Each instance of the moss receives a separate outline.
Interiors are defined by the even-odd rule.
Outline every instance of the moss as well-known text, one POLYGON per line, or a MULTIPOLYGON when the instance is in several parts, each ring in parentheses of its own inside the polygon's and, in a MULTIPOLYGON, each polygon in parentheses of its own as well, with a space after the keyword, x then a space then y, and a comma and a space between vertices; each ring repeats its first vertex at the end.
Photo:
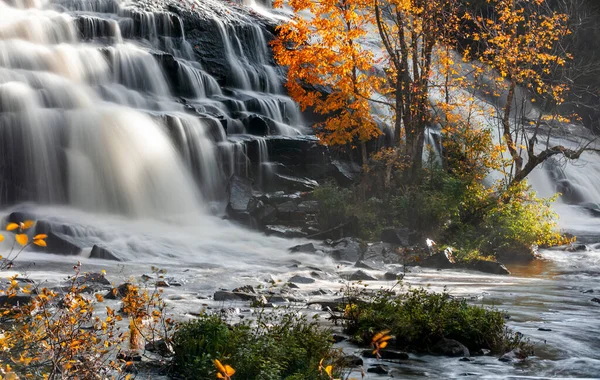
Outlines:
POLYGON ((468 304, 465 300, 454 298, 447 293, 430 293, 423 289, 411 289, 398 295, 387 292, 380 292, 371 302, 354 307, 354 313, 346 316, 351 319, 347 326, 347 332, 353 335, 360 342, 368 344, 372 336, 379 331, 388 330, 396 337, 395 345, 399 348, 417 352, 428 352, 442 338, 455 339, 473 351, 485 348, 495 353, 500 354, 517 347, 523 348, 526 352, 530 352, 531 348, 528 342, 522 340, 522 335, 511 332, 505 325, 505 314, 501 311, 468 304))

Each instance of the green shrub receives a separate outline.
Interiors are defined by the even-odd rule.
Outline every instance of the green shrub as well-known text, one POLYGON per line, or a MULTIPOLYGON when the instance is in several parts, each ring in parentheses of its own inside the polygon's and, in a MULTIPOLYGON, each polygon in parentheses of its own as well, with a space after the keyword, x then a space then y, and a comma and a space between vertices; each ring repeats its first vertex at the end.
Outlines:
POLYGON ((380 292, 371 302, 355 306, 359 311, 352 314, 353 321, 348 324, 348 332, 364 343, 369 343, 372 336, 379 331, 388 330, 396 337, 396 345, 400 348, 418 352, 427 352, 442 338, 454 339, 462 343, 471 350, 488 349, 495 353, 504 353, 516 347, 529 348, 528 343, 521 340, 521 335, 510 332, 505 325, 504 314, 499 311, 469 304, 464 300, 454 298, 447 293, 430 293, 423 289, 411 289, 398 295, 394 295, 387 292, 380 292))
POLYGON ((188 379, 213 379, 216 375, 213 360, 217 359, 235 368, 235 379, 263 379, 267 380, 294 379, 328 379, 325 375, 319 373, 319 361, 324 358, 328 361, 337 360, 338 352, 332 349, 331 332, 318 327, 316 323, 307 321, 305 317, 289 312, 282 315, 272 313, 259 315, 256 322, 229 326, 221 318, 214 316, 202 316, 196 320, 185 323, 180 326, 174 337, 175 361, 175 369, 178 375, 188 379))

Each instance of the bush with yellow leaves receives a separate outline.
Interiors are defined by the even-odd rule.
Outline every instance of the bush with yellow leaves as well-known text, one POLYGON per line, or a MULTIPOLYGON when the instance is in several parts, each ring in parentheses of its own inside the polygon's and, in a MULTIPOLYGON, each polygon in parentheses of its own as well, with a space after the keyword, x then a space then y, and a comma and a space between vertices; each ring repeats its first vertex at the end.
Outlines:
MULTIPOLYGON (((36 287, 28 282, 25 286, 16 275, 10 278, 10 283, 6 289, 0 290, 0 379, 36 378, 53 379, 119 379, 132 377, 124 373, 133 364, 125 360, 131 355, 118 355, 126 349, 128 339, 131 349, 137 349, 142 341, 151 342, 161 339, 169 344, 170 331, 173 324, 166 316, 164 302, 158 289, 150 290, 130 284, 122 301, 122 310, 118 312, 107 306, 101 311, 97 309, 99 303, 105 302, 103 296, 99 293, 92 297, 86 284, 87 276, 81 272, 81 262, 73 267, 75 273, 69 280, 68 286, 56 290, 36 287), (127 318, 131 321, 128 329, 125 322, 127 318)), ((12 223, 7 226, 7 231, 16 231, 15 244, 6 258, 2 258, 0 269, 9 269, 16 258, 28 245, 33 244, 44 247, 46 235, 36 235, 30 243, 25 231, 33 226, 34 222, 26 221, 22 223, 12 223), (14 250, 17 243, 21 250, 14 250)))

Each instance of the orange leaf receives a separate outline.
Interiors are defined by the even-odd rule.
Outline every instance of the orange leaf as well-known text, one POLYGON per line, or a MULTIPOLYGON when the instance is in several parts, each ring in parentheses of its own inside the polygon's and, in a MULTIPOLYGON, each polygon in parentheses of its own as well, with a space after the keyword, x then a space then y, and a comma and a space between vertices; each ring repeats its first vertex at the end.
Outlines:
POLYGON ((226 372, 225 368, 222 364, 217 358, 216 360, 215 358, 214 363, 217 369, 220 373, 226 374, 226 372))
POLYGON ((385 341, 379 344, 379 348, 382 349, 386 347, 388 343, 389 342, 385 341))
POLYGON ((25 220, 21 225, 22 228, 24 229, 28 229, 32 227, 35 223, 34 221, 30 220, 25 220))
POLYGON ((42 239, 46 239, 48 237, 47 234, 38 234, 33 237, 34 240, 42 239))
POLYGON ((0 234, 0 242, 4 241, 4 236, 0 234))
POLYGON ((9 223, 6 228, 7 231, 12 231, 20 227, 19 226, 17 223, 9 223))
POLYGON ((17 242, 21 245, 23 246, 27 245, 28 241, 28 236, 25 234, 17 234, 15 237, 17 242))
POLYGON ((36 239, 38 240, 34 240, 34 244, 38 246, 45 247, 47 247, 47 245, 45 241, 41 239, 36 239))
POLYGON ((227 377, 228 376, 232 376, 235 372, 235 371, 231 366, 227 365, 225 365, 225 369, 227 377))

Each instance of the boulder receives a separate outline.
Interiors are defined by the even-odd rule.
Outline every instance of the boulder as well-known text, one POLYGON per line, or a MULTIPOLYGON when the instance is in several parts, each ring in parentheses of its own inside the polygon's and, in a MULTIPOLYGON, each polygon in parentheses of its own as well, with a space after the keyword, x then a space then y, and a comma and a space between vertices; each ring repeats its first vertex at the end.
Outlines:
POLYGON ((260 297, 256 294, 246 293, 242 292, 220 291, 216 291, 213 296, 214 301, 253 301, 258 299, 260 297))
POLYGON ((361 170, 361 166, 353 162, 338 160, 334 160, 331 162, 333 169, 333 176, 338 184, 342 186, 348 186, 355 182, 359 177, 361 170))
POLYGON ((452 339, 443 338, 435 344, 432 349, 432 352, 436 354, 454 357, 470 357, 470 353, 467 347, 461 343, 457 341, 452 339))
POLYGON ((492 274, 503 275, 510 275, 510 272, 503 264, 496 261, 482 260, 473 260, 464 265, 464 268, 478 271, 492 274))
POLYGON ((248 211, 248 207, 250 200, 252 197, 252 185, 249 180, 235 175, 233 175, 230 180, 228 186, 228 201, 227 210, 233 213, 243 213, 248 211))
POLYGON ((527 358, 528 354, 524 351, 518 348, 516 348, 511 351, 502 355, 498 360, 502 362, 510 362, 519 361, 524 359, 527 358))
POLYGON ((291 252, 313 253, 315 253, 317 250, 314 245, 313 243, 307 243, 305 244, 297 245, 288 249, 291 252))
POLYGON ((377 374, 386 375, 389 373, 389 368, 385 365, 381 364, 377 364, 368 368, 367 371, 369 373, 373 373, 377 374))
POLYGON ((246 128, 247 133, 258 136, 266 136, 270 135, 277 134, 277 126, 275 122, 269 118, 263 115, 251 114, 246 118, 242 120, 243 123, 246 128))
POLYGON ((349 277, 350 282, 351 281, 375 281, 378 279, 374 277, 361 270, 359 270, 355 272, 349 277))
POLYGON ((105 260, 118 261, 122 261, 107 249, 103 247, 96 245, 94 245, 90 253, 90 258, 101 259, 105 260))
MULTIPOLYGON (((380 358, 384 360, 408 360, 410 356, 406 353, 401 351, 386 349, 381 349, 379 352, 380 358)), ((376 354, 374 354, 372 349, 362 350, 362 356, 366 358, 376 358, 376 354)))
POLYGON ((335 260, 343 261, 356 262, 362 259, 363 254, 365 250, 361 241, 355 238, 347 237, 338 240, 332 243, 333 250, 331 251, 331 255, 335 260))
POLYGON ((401 264, 403 260, 402 261, 402 256, 398 253, 393 245, 389 243, 377 242, 378 243, 373 243, 367 246, 365 253, 363 255, 362 260, 369 261, 378 261, 383 262, 387 264, 401 264))
POLYGON ((456 266, 455 262, 452 256, 446 252, 438 252, 420 261, 419 265, 425 267, 431 267, 441 269, 446 269, 455 268, 456 266))
POLYGON ((301 276, 297 275, 295 275, 288 280, 289 283, 302 284, 310 284, 315 282, 315 279, 301 276))

